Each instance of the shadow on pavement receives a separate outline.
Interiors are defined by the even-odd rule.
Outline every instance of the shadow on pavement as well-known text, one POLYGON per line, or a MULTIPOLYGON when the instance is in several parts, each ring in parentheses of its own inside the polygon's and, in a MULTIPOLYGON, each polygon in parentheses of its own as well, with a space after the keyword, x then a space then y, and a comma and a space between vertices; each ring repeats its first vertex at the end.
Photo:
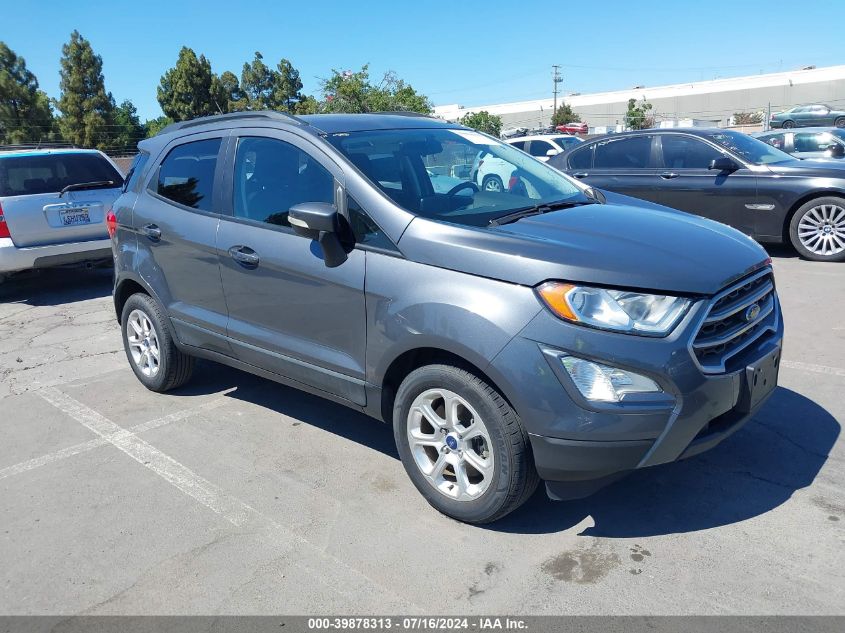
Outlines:
POLYGON ((595 524, 580 534, 591 536, 626 538, 697 531, 739 522, 766 513, 787 501, 794 492, 811 484, 823 465, 840 432, 840 424, 824 408, 794 391, 779 387, 762 411, 741 429, 712 450, 687 460, 638 471, 588 498, 569 502, 551 502, 540 489, 523 508, 488 528, 495 530, 516 533, 549 533, 570 528, 591 516, 595 524))
MULTIPOLYGON (((583 531, 583 535, 625 538, 696 531, 738 522, 766 513, 787 501, 795 491, 810 485, 818 474, 839 434, 841 425, 824 408, 794 391, 779 387, 762 411, 735 434, 710 451, 687 460, 638 471, 586 499, 555 503, 546 497, 543 485, 521 509, 484 529, 514 533, 551 533, 569 529, 591 516, 595 525, 583 531)), ((216 364, 203 362, 198 367, 194 382, 173 394, 194 395, 235 387, 228 396, 273 410, 398 459, 390 426, 327 400, 216 364)))
POLYGON ((89 268, 82 266, 69 267, 28 271, 15 275, 0 283, 0 303, 8 303, 15 302, 35 306, 58 305, 109 296, 112 291, 112 268, 103 266, 89 268))

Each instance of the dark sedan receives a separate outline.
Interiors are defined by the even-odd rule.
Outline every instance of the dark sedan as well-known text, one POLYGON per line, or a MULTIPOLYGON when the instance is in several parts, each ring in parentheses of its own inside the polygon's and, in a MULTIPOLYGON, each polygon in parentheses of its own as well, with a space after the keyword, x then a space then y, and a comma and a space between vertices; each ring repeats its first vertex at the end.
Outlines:
POLYGON ((786 128, 824 126, 833 126, 845 129, 845 110, 832 108, 823 104, 812 104, 797 107, 781 112, 772 114, 770 118, 770 128, 786 128))
POLYGON ((593 139, 549 160, 549 164, 596 188, 613 191, 706 217, 733 226, 759 241, 773 243, 789 241, 804 258, 819 261, 845 261, 845 164, 834 161, 799 160, 759 140, 735 131, 718 129, 654 129, 618 134, 593 139))

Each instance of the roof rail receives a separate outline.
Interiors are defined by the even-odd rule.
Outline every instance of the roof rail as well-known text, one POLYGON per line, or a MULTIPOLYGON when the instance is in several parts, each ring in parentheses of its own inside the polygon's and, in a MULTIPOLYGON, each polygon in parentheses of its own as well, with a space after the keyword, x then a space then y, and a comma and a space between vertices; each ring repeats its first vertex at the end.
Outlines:
POLYGON ((393 115, 413 117, 437 118, 432 115, 413 111, 399 110, 395 111, 378 111, 372 112, 369 114, 386 115, 393 115))
POLYGON ((164 134, 191 127, 220 122, 241 120, 246 119, 258 119, 282 121, 292 124, 301 125, 308 125, 304 121, 293 115, 281 112, 268 110, 260 111, 242 111, 201 117, 185 121, 177 122, 170 124, 161 130, 157 135, 164 134))
POLYGON ((55 141, 54 142, 47 141, 43 142, 35 142, 12 144, 8 144, 0 145, 0 151, 34 150, 45 149, 78 149, 78 147, 71 142, 55 141))

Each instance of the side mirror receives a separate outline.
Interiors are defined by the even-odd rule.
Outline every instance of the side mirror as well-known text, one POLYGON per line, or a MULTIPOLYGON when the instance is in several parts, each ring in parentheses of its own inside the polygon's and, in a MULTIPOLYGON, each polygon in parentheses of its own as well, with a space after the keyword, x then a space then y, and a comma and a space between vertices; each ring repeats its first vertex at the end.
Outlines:
POLYGON ((834 143, 829 146, 828 150, 832 158, 841 158, 845 157, 845 145, 834 143))
POLYGON ((552 157, 557 155, 561 152, 559 150, 552 148, 547 151, 546 156, 548 157, 552 157))
POLYGON ((709 167, 710 170, 714 170, 731 172, 735 171, 739 169, 739 165, 731 159, 727 157, 721 157, 710 162, 709 167))
POLYGON ((339 234, 340 226, 340 217, 335 206, 326 203, 310 202, 295 205, 289 209, 288 220, 295 233, 299 236, 318 241, 322 250, 326 266, 330 268, 336 267, 346 261, 347 254, 341 243, 339 234))

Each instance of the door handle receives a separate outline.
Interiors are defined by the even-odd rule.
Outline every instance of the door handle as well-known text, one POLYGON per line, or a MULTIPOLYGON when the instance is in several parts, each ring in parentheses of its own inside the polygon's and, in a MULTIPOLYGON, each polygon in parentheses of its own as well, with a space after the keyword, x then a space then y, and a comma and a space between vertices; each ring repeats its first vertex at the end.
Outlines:
POLYGON ((572 174, 575 178, 581 179, 587 177, 589 174, 586 172, 576 172, 572 174))
POLYGON ((157 241, 161 239, 161 230, 157 225, 153 224, 149 224, 142 227, 142 232, 149 238, 154 241, 157 241))
POLYGON ((675 172, 664 172, 660 174, 660 177, 664 179, 671 179, 675 178, 679 176, 679 174, 675 172))
POLYGON ((258 266, 260 259, 257 253, 247 247, 238 245, 240 246, 232 246, 228 251, 231 257, 236 261, 244 266, 253 268, 258 266))

